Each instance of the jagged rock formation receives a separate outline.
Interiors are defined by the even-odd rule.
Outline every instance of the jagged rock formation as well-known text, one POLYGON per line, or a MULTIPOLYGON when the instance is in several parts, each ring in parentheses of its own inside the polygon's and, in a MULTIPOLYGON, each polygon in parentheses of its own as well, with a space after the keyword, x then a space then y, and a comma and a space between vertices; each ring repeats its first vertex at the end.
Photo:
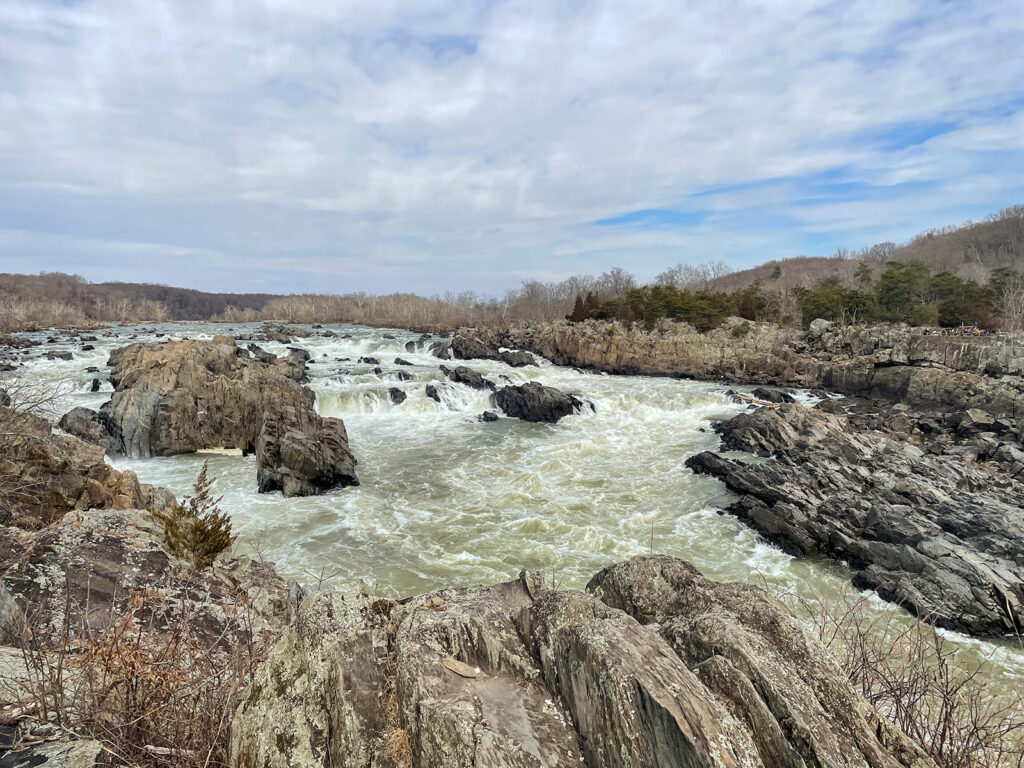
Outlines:
POLYGON ((371 597, 358 589, 314 594, 301 604, 297 618, 258 672, 232 722, 233 767, 312 768, 390 765, 549 768, 706 768, 811 768, 934 768, 922 750, 859 698, 827 651, 810 637, 784 606, 754 586, 711 583, 685 562, 666 557, 643 557, 601 571, 588 586, 591 593, 546 589, 542 575, 525 571, 517 581, 485 588, 443 590, 399 603, 371 597))
POLYGON ((140 483, 133 471, 119 472, 104 462, 104 449, 76 438, 53 433, 50 423, 44 418, 0 407, 0 433, 3 437, 0 458, 0 523, 26 529, 37 529, 57 520, 70 510, 149 508, 164 509, 174 502, 173 497, 164 489, 140 483))
MULTIPOLYGON (((940 625, 979 635, 1000 635, 1024 629, 1024 464, 1009 422, 1001 439, 993 432, 981 433, 965 445, 933 440, 902 411, 871 415, 875 428, 884 423, 893 431, 886 433, 861 422, 856 430, 847 417, 820 412, 798 405, 784 405, 741 414, 716 426, 726 448, 774 457, 774 462, 744 463, 704 451, 685 462, 694 471, 716 476, 741 497, 727 509, 788 550, 800 555, 824 555, 850 563, 856 571, 854 582, 940 625)), ((989 415, 960 416, 966 431, 995 423, 989 415)), ((920 417, 919 421, 928 431, 937 427, 934 417, 920 417)))
POLYGON ((90 630, 98 631, 131 617, 148 632, 162 632, 186 616, 190 630, 226 648, 277 635, 290 618, 293 602, 288 585, 271 565, 222 556, 215 569, 197 572, 166 548, 162 523, 146 510, 92 510, 68 512, 55 526, 32 533, 0 527, 0 640, 5 643, 17 641, 26 623, 37 633, 49 633, 56 638, 66 631, 77 637, 87 620, 90 630))
POLYGON ((998 417, 1024 415, 1024 344, 1005 336, 977 338, 925 335, 906 326, 881 324, 865 327, 839 327, 825 321, 815 321, 809 331, 746 322, 734 317, 719 328, 704 334, 685 324, 661 321, 652 333, 639 326, 627 330, 621 323, 597 321, 525 324, 506 330, 462 330, 447 347, 467 357, 494 357, 501 346, 525 348, 560 364, 624 374, 662 375, 811 388, 822 387, 849 395, 904 402, 917 407, 954 409, 981 408, 998 417))
POLYGON ((110 450, 134 457, 165 456, 207 448, 236 447, 257 457, 259 491, 266 492, 281 489, 286 496, 315 494, 338 487, 359 484, 343 421, 337 418, 321 418, 314 409, 314 393, 297 383, 305 374, 306 353, 294 353, 269 363, 251 357, 228 337, 216 337, 213 342, 190 341, 132 345, 112 353, 114 395, 101 411, 110 435, 110 450))
POLYGON ((556 388, 542 385, 538 382, 529 382, 523 385, 507 386, 497 391, 493 396, 494 403, 508 415, 527 421, 536 422, 555 423, 563 417, 577 413, 589 403, 577 395, 562 392, 556 388))

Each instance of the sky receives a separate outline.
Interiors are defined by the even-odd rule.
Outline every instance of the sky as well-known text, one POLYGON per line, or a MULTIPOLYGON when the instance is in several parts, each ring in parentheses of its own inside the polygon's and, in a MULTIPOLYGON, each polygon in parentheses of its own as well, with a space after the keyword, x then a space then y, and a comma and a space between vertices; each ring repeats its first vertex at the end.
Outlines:
POLYGON ((908 239, 920 231, 983 216, 1024 200, 1024 18, 1020 0, 964 1, 613 1, 323 0, 0 0, 0 272, 64 271, 91 279, 157 282, 201 289, 262 292, 473 292, 495 296, 527 279, 555 280, 621 265, 644 281, 674 263, 721 260, 737 270, 773 259, 908 239))

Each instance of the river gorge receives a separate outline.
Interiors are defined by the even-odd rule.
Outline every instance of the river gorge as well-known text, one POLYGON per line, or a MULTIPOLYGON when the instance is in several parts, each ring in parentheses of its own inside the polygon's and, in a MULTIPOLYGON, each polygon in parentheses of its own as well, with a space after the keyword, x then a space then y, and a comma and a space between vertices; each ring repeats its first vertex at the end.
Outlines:
MULTIPOLYGON (((722 482, 686 469, 685 459, 720 446, 711 422, 735 416, 748 408, 726 393, 731 389, 748 393, 753 387, 707 381, 588 372, 538 359, 538 365, 514 368, 498 360, 472 360, 469 365, 490 380, 518 384, 535 380, 584 397, 595 406, 550 425, 503 417, 487 424, 477 417, 493 407, 488 391, 450 383, 435 401, 426 395, 426 386, 446 381, 430 346, 444 340, 407 331, 332 324, 293 341, 259 341, 262 349, 279 356, 298 346, 309 352, 308 375, 319 415, 344 418, 360 484, 312 496, 284 498, 280 493, 257 493, 255 458, 234 450, 150 458, 107 457, 116 469, 134 471, 142 482, 166 487, 180 498, 187 494, 205 461, 239 536, 238 551, 274 561, 283 576, 301 582, 334 586, 361 579, 377 594, 400 598, 447 587, 513 580, 522 568, 540 569, 560 588, 582 589, 593 574, 612 563, 649 553, 672 555, 691 562, 712 580, 750 582, 823 603, 850 589, 846 568, 823 558, 796 558, 770 544, 736 517, 718 513, 737 498, 722 482), (408 396, 397 405, 389 392, 395 387, 408 396)), ((206 341, 221 333, 242 339, 259 331, 258 325, 183 323, 91 330, 87 351, 80 341, 41 332, 24 336, 42 344, 20 351, 22 377, 65 388, 55 416, 79 405, 97 410, 112 394, 105 367, 111 351, 126 344, 188 338, 206 341)), ((986 673, 1010 686, 1024 684, 1024 652, 1015 639, 981 640, 945 631, 967 661, 988 658, 986 673)), ((868 592, 871 612, 906 623, 911 617, 868 592)), ((831 397, 823 391, 796 390, 797 401, 810 405, 831 397)), ((754 462, 767 461, 734 451, 723 455, 754 462)))

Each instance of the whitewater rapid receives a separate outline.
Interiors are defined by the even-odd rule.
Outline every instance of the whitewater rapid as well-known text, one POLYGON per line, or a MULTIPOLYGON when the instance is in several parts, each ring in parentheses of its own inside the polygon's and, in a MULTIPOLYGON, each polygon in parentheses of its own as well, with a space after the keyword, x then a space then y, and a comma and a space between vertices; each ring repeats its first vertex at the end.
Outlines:
MULTIPOLYGON (((719 447, 711 423, 744 410, 725 395, 729 385, 673 379, 594 374, 549 364, 515 369, 500 362, 476 360, 465 363, 499 385, 533 380, 586 396, 597 410, 565 418, 555 425, 532 424, 504 417, 490 424, 477 421, 482 410, 494 410, 485 392, 449 382, 439 404, 425 395, 426 384, 446 382, 426 340, 410 352, 405 345, 421 341, 418 333, 331 324, 337 339, 316 335, 287 344, 258 342, 265 350, 282 355, 293 345, 311 353, 310 382, 320 414, 344 418, 361 485, 303 499, 256 493, 256 458, 214 453, 134 460, 110 456, 113 467, 133 470, 143 482, 165 486, 180 497, 187 494, 204 461, 208 461, 223 508, 231 514, 240 552, 273 560, 285 576, 303 582, 334 584, 359 578, 381 594, 400 597, 449 586, 485 584, 511 579, 523 568, 542 569, 561 587, 582 588, 593 574, 608 564, 651 551, 686 558, 713 579, 767 584, 818 599, 852 589, 843 567, 823 561, 793 558, 765 542, 738 519, 716 512, 734 497, 717 479, 692 474, 683 464, 688 455, 719 447), (396 386, 409 397, 395 406, 387 391, 396 386), (378 365, 359 361, 362 356, 379 359, 378 365)), ((25 372, 39 381, 68 383, 72 390, 60 405, 97 408, 111 396, 105 365, 109 351, 128 343, 255 333, 257 325, 166 324, 114 329, 114 339, 93 331, 95 351, 81 352, 79 343, 56 342, 26 350, 25 372), (71 361, 40 359, 41 352, 71 350, 71 361), (94 376, 103 381, 99 392, 88 391, 94 376)), ((1024 654, 1009 643, 987 643, 948 633, 967 653, 989 655, 1004 674, 1024 676, 1024 654)), ((871 610, 889 614, 897 610, 874 598, 871 610)), ((805 402, 815 401, 811 393, 798 393, 805 402)))

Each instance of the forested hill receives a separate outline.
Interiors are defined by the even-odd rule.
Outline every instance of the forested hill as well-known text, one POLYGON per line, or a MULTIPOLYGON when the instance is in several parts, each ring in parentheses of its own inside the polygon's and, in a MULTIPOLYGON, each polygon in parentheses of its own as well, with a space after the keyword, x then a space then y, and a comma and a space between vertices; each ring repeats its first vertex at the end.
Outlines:
POLYGON ((59 273, 42 273, 37 275, 0 274, 0 297, 11 307, 43 301, 50 302, 52 307, 65 307, 79 311, 84 319, 154 319, 204 320, 223 314, 230 307, 240 310, 261 310, 274 296, 267 294, 208 293, 197 290, 153 284, 120 282, 90 283, 78 276, 59 273))
POLYGON ((887 242, 856 250, 840 248, 833 255, 812 257, 804 256, 769 261, 756 267, 715 278, 714 290, 729 292, 741 290, 757 282, 766 289, 784 290, 799 287, 809 288, 825 278, 836 276, 851 284, 859 264, 868 263, 876 278, 890 261, 920 261, 935 273, 947 271, 959 277, 985 284, 993 271, 1004 267, 1019 270, 1024 266, 1024 205, 1017 205, 988 216, 982 221, 930 230, 916 236, 904 245, 887 242))

